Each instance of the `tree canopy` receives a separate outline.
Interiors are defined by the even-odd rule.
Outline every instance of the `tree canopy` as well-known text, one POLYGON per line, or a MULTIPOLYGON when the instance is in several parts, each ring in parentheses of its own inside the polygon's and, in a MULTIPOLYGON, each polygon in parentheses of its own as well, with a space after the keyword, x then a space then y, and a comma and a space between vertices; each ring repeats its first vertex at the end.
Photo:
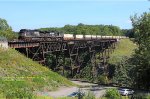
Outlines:
POLYGON ((64 27, 60 28, 42 28, 39 30, 50 30, 61 31, 67 34, 75 34, 90 35, 105 35, 114 36, 112 35, 116 36, 120 35, 124 35, 120 28, 116 26, 110 25, 87 25, 80 23, 77 25, 65 25, 64 27))
POLYGON ((144 12, 146 13, 144 13, 140 16, 138 16, 136 15, 131 18, 134 32, 135 32, 135 41, 138 46, 138 48, 135 52, 135 53, 134 57, 132 61, 133 61, 134 71, 135 69, 134 73, 135 73, 134 77, 135 83, 136 84, 138 88, 150 89, 150 81, 149 77, 150 73, 150 13, 144 12))
POLYGON ((0 30, 4 31, 8 30, 12 30, 11 27, 10 27, 5 19, 0 18, 0 30))
POLYGON ((11 27, 10 27, 5 19, 0 18, 0 36, 3 36, 10 40, 16 38, 17 37, 15 33, 14 34, 11 27))
POLYGON ((134 33, 133 29, 122 29, 123 34, 128 37, 130 38, 134 38, 134 33))
MULTIPOLYGON (((133 53, 132 57, 126 58, 128 57, 122 58, 122 61, 115 65, 115 74, 113 77, 113 81, 120 84, 125 85, 123 86, 134 87, 140 89, 150 89, 150 81, 149 77, 150 73, 150 13, 148 12, 146 12, 139 16, 137 15, 132 16, 131 18, 133 29, 129 30, 122 30, 129 33, 129 31, 132 32, 130 36, 136 37, 133 40, 137 46, 134 53, 133 53)), ((127 47, 131 48, 128 44, 127 47)))

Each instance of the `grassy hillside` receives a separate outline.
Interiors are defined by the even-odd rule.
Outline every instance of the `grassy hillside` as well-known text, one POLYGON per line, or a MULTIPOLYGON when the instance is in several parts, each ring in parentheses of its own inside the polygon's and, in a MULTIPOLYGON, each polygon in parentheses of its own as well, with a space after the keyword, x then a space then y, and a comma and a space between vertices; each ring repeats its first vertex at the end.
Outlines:
POLYGON ((54 90, 60 86, 72 86, 73 84, 65 78, 64 78, 56 73, 55 73, 51 71, 47 68, 35 62, 21 54, 13 49, 4 50, 0 49, 0 90, 1 94, 0 96, 7 97, 11 97, 11 98, 12 99, 12 97, 19 97, 19 98, 24 97, 33 97, 33 92, 38 91, 49 91, 54 90))
POLYGON ((118 43, 115 50, 114 51, 110 56, 109 63, 112 64, 116 64, 120 62, 121 62, 122 58, 128 58, 133 54, 135 49, 136 49, 137 46, 129 39, 121 39, 118 43))

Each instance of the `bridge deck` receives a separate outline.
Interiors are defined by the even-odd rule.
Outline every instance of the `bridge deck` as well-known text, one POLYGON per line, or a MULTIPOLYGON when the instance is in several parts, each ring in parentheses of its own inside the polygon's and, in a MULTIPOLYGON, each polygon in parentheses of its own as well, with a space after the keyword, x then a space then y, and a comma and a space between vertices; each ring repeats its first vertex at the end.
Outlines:
POLYGON ((56 41, 35 41, 37 42, 33 41, 28 42, 30 41, 10 41, 8 42, 8 46, 11 48, 26 48, 37 47, 41 44, 39 43, 55 43, 53 42, 57 43, 61 43, 68 42, 66 43, 71 44, 75 42, 88 42, 86 43, 93 41, 104 42, 108 42, 109 40, 109 42, 113 41, 117 41, 117 39, 115 38, 104 38, 100 39, 76 39, 70 40, 56 41))

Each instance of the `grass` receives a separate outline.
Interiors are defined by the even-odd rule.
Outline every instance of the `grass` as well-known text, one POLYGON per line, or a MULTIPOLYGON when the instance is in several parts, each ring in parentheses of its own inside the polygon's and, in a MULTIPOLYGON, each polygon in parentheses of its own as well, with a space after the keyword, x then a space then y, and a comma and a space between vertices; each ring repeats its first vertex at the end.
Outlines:
MULTIPOLYGON (((131 99, 127 96, 121 96, 121 99, 131 99)), ((109 99, 107 97, 103 97, 101 98, 97 98, 100 99, 109 99)))
POLYGON ((131 56, 134 52, 134 51, 136 48, 137 47, 136 44, 135 44, 129 39, 121 39, 118 43, 114 51, 110 56, 109 63, 112 64, 116 64, 120 62, 123 57, 129 57, 127 58, 131 57, 131 56))
MULTIPOLYGON (((35 99, 78 99, 78 97, 62 97, 54 98, 46 96, 39 96, 35 99)), ((121 99, 131 99, 127 96, 121 96, 121 99)), ((102 97, 100 98, 91 98, 94 99, 109 99, 106 97, 102 97)), ((89 95, 89 97, 84 96, 86 97, 83 97, 83 99, 91 99, 89 95)))
MULTIPOLYGON (((33 97, 33 92, 38 91, 50 91, 55 90, 61 86, 74 86, 74 84, 65 78, 56 73, 53 72, 47 68, 35 62, 21 54, 15 50, 14 49, 10 49, 6 50, 0 49, 0 95, 4 97, 29 97, 33 97)), ((12 99, 14 98, 10 98, 12 99)))
POLYGON ((62 97, 54 98, 46 96, 40 96, 36 98, 39 99, 79 99, 76 97, 62 97))

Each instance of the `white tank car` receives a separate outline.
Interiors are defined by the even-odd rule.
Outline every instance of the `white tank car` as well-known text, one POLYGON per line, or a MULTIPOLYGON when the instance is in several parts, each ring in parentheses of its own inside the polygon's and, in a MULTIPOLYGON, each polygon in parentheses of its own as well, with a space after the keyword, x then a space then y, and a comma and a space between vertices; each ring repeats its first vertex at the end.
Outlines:
POLYGON ((97 39, 100 39, 101 37, 101 35, 97 35, 97 39))
POLYGON ((129 37, 123 36, 119 37, 123 39, 127 38, 129 37))
POLYGON ((96 35, 92 35, 92 39, 96 39, 97 38, 96 35))
POLYGON ((106 36, 101 36, 102 38, 106 38, 106 36))
POLYGON ((64 34, 64 40, 69 40, 74 39, 74 38, 73 34, 64 34))
POLYGON ((112 36, 102 36, 102 38, 112 38, 112 36))
POLYGON ((125 36, 120 36, 121 39, 125 38, 123 37, 125 36))
POLYGON ((112 36, 112 38, 116 38, 116 36, 112 36))
POLYGON ((119 39, 122 37, 120 36, 114 36, 114 38, 119 39))
POLYGON ((91 39, 92 37, 92 35, 85 35, 85 39, 91 39))
POLYGON ((79 39, 84 39, 84 36, 82 35, 76 35, 76 37, 74 38, 79 39))
POLYGON ((127 38, 129 37, 123 36, 106 36, 96 35, 98 36, 94 35, 81 35, 77 34, 79 35, 68 34, 64 34, 64 40, 68 40, 77 39, 97 39, 95 38, 99 39, 103 38, 110 39, 108 38, 121 39, 127 38))

